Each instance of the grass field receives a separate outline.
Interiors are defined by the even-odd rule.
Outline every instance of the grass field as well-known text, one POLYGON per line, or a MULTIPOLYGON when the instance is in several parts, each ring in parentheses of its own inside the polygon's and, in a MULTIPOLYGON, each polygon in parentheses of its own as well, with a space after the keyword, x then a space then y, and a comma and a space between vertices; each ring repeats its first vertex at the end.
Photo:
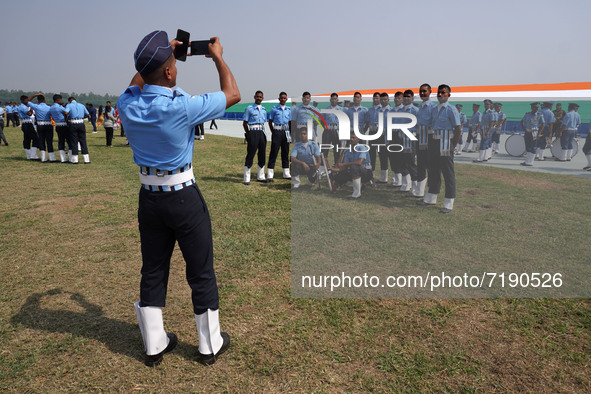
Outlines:
MULTIPOLYGON (((165 316, 165 328, 179 336, 179 345, 155 370, 143 366, 143 348, 133 306, 139 294, 140 249, 136 214, 138 189, 137 169, 124 139, 117 136, 113 148, 105 148, 104 131, 88 135, 91 165, 47 164, 25 161, 20 129, 5 128, 10 145, 0 147, 0 168, 3 184, 0 193, 0 273, 3 279, 0 294, 0 391, 51 392, 61 391, 248 392, 438 391, 451 392, 501 391, 591 392, 591 304, 589 299, 384 299, 312 299, 291 297, 291 203, 289 182, 280 180, 268 185, 252 183, 248 188, 240 183, 245 147, 240 139, 206 136, 206 141, 196 141, 195 174, 212 216, 216 268, 220 291, 220 318, 223 330, 230 332, 232 344, 228 352, 211 368, 196 363, 197 337, 181 252, 174 250, 165 316)), ((458 164, 458 198, 454 213, 447 216, 430 209, 418 212, 400 196, 381 198, 380 211, 398 214, 401 232, 416 229, 418 236, 431 234, 421 223, 433 223, 452 237, 443 241, 433 237, 426 240, 440 255, 475 260, 482 252, 465 245, 477 230, 475 219, 484 220, 487 229, 501 238, 490 246, 509 261, 533 255, 519 240, 535 241, 545 236, 539 258, 550 264, 556 249, 566 250, 575 245, 568 258, 589 262, 588 234, 591 228, 588 213, 591 183, 586 179, 458 164), (561 204, 574 208, 567 215, 551 211, 561 204)), ((377 207, 378 201, 369 195, 356 206, 344 198, 349 192, 341 190, 336 198, 323 191, 308 196, 316 202, 323 200, 343 210, 377 207)), ((404 259, 412 259, 412 253, 403 248, 404 259)))

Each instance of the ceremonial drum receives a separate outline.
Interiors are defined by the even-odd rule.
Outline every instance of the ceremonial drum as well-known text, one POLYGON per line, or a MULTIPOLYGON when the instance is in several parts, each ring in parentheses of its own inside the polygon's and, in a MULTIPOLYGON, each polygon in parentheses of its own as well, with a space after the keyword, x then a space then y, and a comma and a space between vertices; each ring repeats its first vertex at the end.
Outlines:
MULTIPOLYGON (((560 138, 557 138, 552 142, 551 147, 551 152, 554 157, 558 157, 562 149, 561 150, 561 145, 560 138)), ((573 153, 571 157, 574 157, 577 153, 579 148, 577 139, 573 139, 572 143, 573 145, 573 153)))
POLYGON ((520 134, 514 134, 509 136, 505 143, 505 149, 507 153, 511 156, 518 157, 523 155, 526 151, 524 136, 520 134))

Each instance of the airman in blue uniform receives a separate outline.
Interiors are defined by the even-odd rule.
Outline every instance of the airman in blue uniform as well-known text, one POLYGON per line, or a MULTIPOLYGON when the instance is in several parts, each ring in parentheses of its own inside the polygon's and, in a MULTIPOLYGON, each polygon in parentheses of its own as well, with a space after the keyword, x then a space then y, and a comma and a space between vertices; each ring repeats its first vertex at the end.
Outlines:
POLYGON ((527 112, 521 120, 521 125, 524 132, 524 137, 526 148, 526 160, 520 164, 524 166, 533 166, 536 150, 536 141, 539 133, 545 125, 543 116, 539 110, 539 102, 530 103, 531 108, 531 112, 527 112))
POLYGON ((500 138, 501 132, 502 134, 503 127, 506 122, 507 118, 505 114, 502 110, 503 103, 498 102, 493 104, 494 111, 496 112, 497 118, 493 128, 492 139, 491 137, 492 147, 492 153, 499 153, 500 138))
POLYGON ((56 128, 56 132, 58 136, 58 151, 61 163, 67 163, 65 151, 65 143, 67 142, 69 150, 68 151, 68 157, 72 158, 72 144, 71 137, 65 116, 66 116, 66 111, 62 102, 63 97, 57 94, 53 96, 54 104, 50 108, 50 113, 55 123, 56 128))
POLYGON ((340 162, 336 164, 333 170, 336 173, 334 183, 333 192, 335 192, 337 187, 349 181, 352 181, 353 187, 353 192, 349 199, 357 199, 361 197, 361 189, 362 183, 373 182, 373 175, 371 169, 371 165, 368 152, 365 148, 359 149, 355 149, 359 142, 359 138, 353 133, 350 134, 350 144, 348 148, 344 153, 343 158, 340 162))
POLYGON ((250 185, 250 169, 253 163, 254 155, 258 153, 258 163, 257 182, 267 182, 264 171, 266 155, 266 146, 267 140, 265 132, 265 123, 268 121, 266 109, 261 104, 264 98, 263 91, 256 91, 254 98, 255 103, 249 106, 245 109, 243 121, 243 127, 247 136, 247 153, 244 166, 244 185, 250 185))
POLYGON ((21 129, 23 133, 23 147, 28 160, 39 160, 37 154, 38 140, 38 136, 33 125, 33 121, 31 117, 34 111, 27 106, 28 101, 28 97, 24 95, 20 97, 21 104, 17 108, 17 112, 22 124, 21 129))
MULTIPOLYGON (((333 114, 322 114, 326 122, 328 129, 323 131, 322 138, 322 144, 332 145, 333 149, 334 164, 339 162, 339 153, 338 148, 341 144, 339 138, 339 122, 337 116, 333 114)), ((324 108, 327 109, 343 111, 343 107, 338 104, 338 93, 332 93, 330 97, 330 104, 324 108)), ((327 149, 323 154, 326 160, 328 160, 328 154, 329 150, 327 149)))
POLYGON ((578 128, 581 123, 581 119, 578 113, 579 104, 574 103, 568 103, 568 113, 563 117, 561 132, 559 136, 562 150, 559 158, 556 159, 559 161, 570 161, 573 155, 573 141, 578 128))
MULTIPOLYGON (((401 152, 394 153, 400 157, 401 167, 401 180, 400 191, 404 192, 408 192, 412 190, 416 190, 417 184, 417 168, 415 162, 416 151, 413 148, 413 142, 406 134, 399 132, 401 144, 403 148, 401 152)), ((412 114, 416 116, 418 115, 418 108, 413 104, 414 98, 414 92, 409 89, 403 92, 402 107, 398 112, 402 112, 412 114)), ((408 130, 416 136, 417 133, 416 126, 408 130)))
POLYGON ((210 216, 203 197, 196 184, 192 168, 195 125, 224 115, 225 109, 240 101, 240 94, 232 73, 222 58, 222 48, 217 37, 209 45, 209 54, 218 70, 221 91, 192 97, 176 86, 177 69, 173 49, 179 43, 176 39, 169 43, 166 33, 160 30, 148 34, 140 43, 134 55, 136 73, 129 86, 119 98, 117 105, 133 154, 134 161, 139 167, 140 187, 138 217, 142 256, 142 275, 140 285, 140 300, 134 304, 146 352, 146 365, 154 366, 161 362, 164 354, 172 351, 178 342, 175 335, 164 331, 162 309, 165 305, 171 255, 177 241, 186 263, 186 277, 191 290, 193 310, 199 338, 198 361, 209 366, 230 346, 230 336, 219 329, 219 293, 213 263, 213 246, 210 216))
MULTIPOLYGON (((392 151, 388 151, 388 155, 390 166, 392 170, 392 187, 397 187, 402 186, 403 168, 404 167, 401 152, 392 151)), ((402 112, 404 107, 403 100, 403 91, 397 91, 394 95, 394 104, 392 108, 389 112, 402 112)), ((387 142, 390 144, 402 145, 403 142, 402 137, 402 132, 398 129, 394 129, 392 135, 392 140, 387 142)), ((395 123, 400 122, 400 120, 396 119, 392 121, 395 123)), ((404 187, 406 190, 406 183, 404 187)))
MULTIPOLYGON (((380 117, 380 92, 374 92, 372 97, 373 105, 368 109, 366 119, 366 130, 365 134, 372 135, 376 134, 379 126, 378 124, 380 117)), ((375 170, 377 154, 377 151, 375 147, 370 145, 370 149, 369 154, 372 165, 373 177, 376 178, 375 170)), ((369 141, 365 141, 366 144, 369 144, 369 141)))
POLYGON ((383 91, 380 95, 380 102, 379 115, 382 119, 383 129, 382 134, 379 139, 375 140, 375 144, 383 145, 378 151, 378 155, 380 163, 380 167, 381 171, 380 177, 377 182, 383 184, 388 183, 389 152, 384 146, 388 144, 387 137, 386 129, 387 119, 387 113, 393 110, 389 103, 389 94, 383 91))
POLYGON ((492 155, 492 136, 497 119, 497 113, 493 109, 493 102, 489 99, 484 100, 485 111, 482 117, 481 128, 481 139, 480 150, 478 159, 472 161, 478 163, 484 162, 489 160, 492 155))
POLYGON ((443 175, 445 186, 445 195, 443 207, 440 211, 442 213, 448 213, 453 210, 456 193, 456 187, 454 166, 453 153, 461 135, 460 118, 457 109, 448 102, 450 96, 451 88, 447 85, 443 84, 438 87, 437 97, 440 104, 432 107, 431 125, 433 132, 432 138, 429 141, 429 167, 428 190, 423 200, 419 200, 416 204, 422 206, 435 205, 441 188, 441 175, 443 175))
POLYGON ((272 133, 271 149, 267 166, 267 181, 272 182, 274 175, 274 169, 275 163, 279 150, 281 150, 281 159, 284 179, 291 179, 289 168, 289 145, 291 141, 290 127, 291 115, 291 108, 286 105, 288 95, 284 92, 280 92, 278 99, 280 103, 272 108, 269 115, 269 127, 272 133))
POLYGON ((535 159, 537 160, 544 161, 544 151, 548 144, 548 141, 551 141, 551 137, 553 133, 553 129, 556 119, 554 113, 552 112, 553 102, 544 102, 542 105, 542 109, 541 112, 544 119, 545 126, 542 133, 538 136, 537 143, 537 150, 535 159))
POLYGON ((318 185, 317 173, 321 163, 321 152, 316 142, 308 139, 308 131, 306 127, 301 127, 299 131, 300 136, 294 146, 290 155, 292 174, 292 189, 298 189, 301 184, 300 178, 302 174, 307 176, 310 184, 314 184, 318 185))
POLYGON ((476 152, 476 148, 478 141, 478 137, 481 124, 482 120, 482 115, 479 110, 480 106, 479 104, 473 104, 473 113, 469 121, 468 132, 465 148, 464 146, 463 151, 466 152, 476 152), (470 149, 470 145, 472 142, 472 149, 470 149))
MULTIPOLYGON (((310 104, 311 100, 311 94, 306 91, 302 94, 302 104, 296 107, 291 113, 292 121, 298 131, 301 127, 307 128, 308 125, 308 121, 310 121, 312 125, 312 130, 313 132, 311 138, 312 140, 317 141, 317 125, 314 120, 317 116, 314 112, 320 112, 316 106, 310 104)), ((296 134, 296 143, 300 136, 296 134)))
POLYGON ((432 137, 432 108, 437 105, 429 99, 432 91, 431 86, 427 83, 423 83, 419 89, 419 95, 422 101, 417 114, 417 119, 418 141, 414 141, 417 164, 417 183, 415 189, 411 194, 415 197, 422 198, 425 194, 425 187, 427 183, 427 169, 429 165, 429 152, 428 154, 429 141, 432 137))
POLYGON ((13 127, 17 127, 15 121, 13 117, 14 113, 14 110, 11 102, 7 102, 5 107, 6 115, 6 127, 10 127, 11 121, 13 127))
POLYGON ((462 112, 463 106, 462 104, 456 104, 456 108, 458 111, 460 117, 460 121, 461 125, 460 126, 462 130, 462 134, 460 135, 460 139, 457 146, 455 151, 455 155, 461 155, 463 142, 463 129, 467 122, 467 118, 465 114, 462 112))
POLYGON ((83 104, 77 103, 74 97, 70 97, 65 109, 69 126, 70 137, 72 142, 72 155, 69 161, 73 164, 78 164, 79 160, 78 155, 78 143, 82 152, 83 158, 85 164, 90 164, 89 154, 86 142, 86 131, 84 121, 89 115, 87 108, 83 104))

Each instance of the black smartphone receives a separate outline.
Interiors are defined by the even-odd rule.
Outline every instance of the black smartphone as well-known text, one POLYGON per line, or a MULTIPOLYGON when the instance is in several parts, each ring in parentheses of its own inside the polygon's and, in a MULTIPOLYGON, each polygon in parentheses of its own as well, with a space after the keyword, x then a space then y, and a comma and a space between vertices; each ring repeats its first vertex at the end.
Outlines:
POLYGON ((191 55, 208 55, 209 53, 209 44, 212 43, 212 44, 216 41, 212 39, 208 40, 192 41, 191 44, 191 55))
POLYGON ((180 61, 186 61, 187 53, 190 37, 190 33, 180 29, 178 29, 176 39, 184 44, 175 46, 174 54, 175 58, 180 61))

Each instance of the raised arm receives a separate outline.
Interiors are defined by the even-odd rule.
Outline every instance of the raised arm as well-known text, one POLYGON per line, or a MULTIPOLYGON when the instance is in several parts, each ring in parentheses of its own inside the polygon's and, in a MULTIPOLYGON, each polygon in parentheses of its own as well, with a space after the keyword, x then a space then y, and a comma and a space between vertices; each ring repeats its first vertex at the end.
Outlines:
POLYGON ((226 94, 226 109, 237 103, 241 100, 240 92, 234 77, 228 66, 222 58, 223 50, 218 37, 212 37, 211 39, 215 40, 213 44, 209 43, 209 55, 205 56, 212 58, 216 66, 219 76, 221 90, 226 94))

